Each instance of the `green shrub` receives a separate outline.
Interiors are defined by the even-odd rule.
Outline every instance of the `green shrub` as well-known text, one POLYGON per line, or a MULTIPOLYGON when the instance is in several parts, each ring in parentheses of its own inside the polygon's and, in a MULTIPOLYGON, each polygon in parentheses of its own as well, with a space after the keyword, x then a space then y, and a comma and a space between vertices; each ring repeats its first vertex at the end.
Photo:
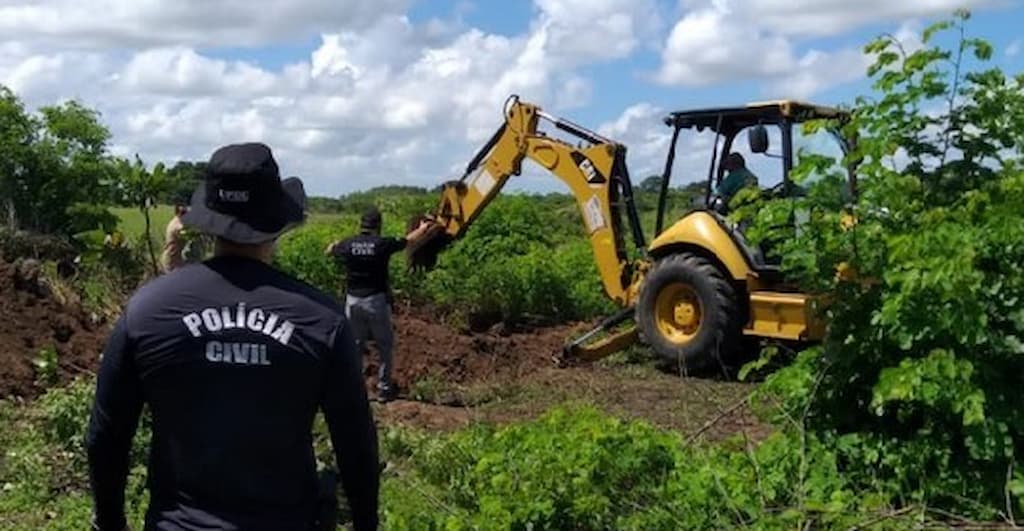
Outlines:
MULTIPOLYGON (((991 46, 979 40, 965 39, 957 52, 928 46, 933 35, 963 22, 937 24, 925 32, 925 47, 908 55, 893 41, 881 38, 866 49, 876 57, 877 101, 860 100, 846 129, 863 134, 849 160, 858 160, 859 197, 849 209, 858 222, 848 230, 839 223, 845 211, 823 185, 814 187, 808 197, 763 205, 759 223, 766 224, 801 208, 813 213, 803 231, 776 239, 787 270, 806 287, 831 296, 829 335, 823 345, 802 352, 795 362, 768 378, 764 395, 787 406, 777 420, 804 419, 803 425, 837 448, 848 478, 880 489, 905 503, 920 503, 980 519, 994 518, 1019 505, 1024 478, 1014 463, 1024 449, 1024 396, 1019 391, 1019 375, 1024 373, 1024 273, 1024 164, 1024 76, 1010 78, 997 69, 969 71, 958 55, 970 54, 980 65, 992 55, 991 46), (851 266, 858 276, 852 283, 835 277, 841 262, 851 266)), ((800 179, 823 161, 811 158, 793 173, 800 179)))
MULTIPOLYGON (((390 263, 393 288, 398 298, 427 304, 485 325, 501 321, 515 322, 527 319, 548 321, 590 318, 608 311, 613 307, 604 295, 589 242, 583 236, 577 220, 566 218, 578 215, 573 204, 563 197, 561 209, 553 207, 554 200, 527 196, 507 196, 496 199, 463 237, 442 254, 435 269, 423 275, 408 272, 404 255, 396 255, 390 263)), ((344 288, 344 272, 334 260, 324 255, 324 249, 330 242, 356 234, 358 229, 357 212, 312 222, 281 239, 275 261, 284 270, 330 293, 340 294, 344 288)), ((408 220, 424 211, 424 200, 404 199, 400 197, 385 207, 383 235, 398 236, 405 234, 408 220)))
POLYGON ((337 294, 341 286, 341 272, 337 265, 324 252, 326 246, 343 235, 352 233, 354 227, 335 222, 321 223, 307 223, 307 225, 281 238, 275 257, 275 264, 296 277, 313 285, 326 292, 337 294))
POLYGON ((74 234, 94 230, 99 230, 105 233, 109 233, 115 230, 119 222, 119 218, 106 206, 89 203, 75 203, 67 208, 68 224, 67 233, 74 234))
POLYGON ((434 438, 407 438, 389 442, 392 459, 406 463, 412 470, 395 472, 386 478, 383 497, 386 527, 395 529, 727 529, 750 526, 763 529, 847 526, 870 520, 888 509, 885 497, 854 491, 841 473, 834 450, 814 440, 779 434, 757 446, 746 447, 741 440, 710 448, 686 447, 678 433, 659 430, 641 422, 618 420, 586 405, 554 409, 538 419, 501 428, 481 424, 449 436, 434 438))

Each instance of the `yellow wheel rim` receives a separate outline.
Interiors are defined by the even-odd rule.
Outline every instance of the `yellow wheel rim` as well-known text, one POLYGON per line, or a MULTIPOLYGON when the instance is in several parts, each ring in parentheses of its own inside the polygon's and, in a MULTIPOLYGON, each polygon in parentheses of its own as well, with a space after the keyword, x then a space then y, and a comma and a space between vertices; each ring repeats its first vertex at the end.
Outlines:
POLYGON ((692 340, 699 332, 702 322, 702 309, 696 293, 691 286, 681 283, 667 284, 658 294, 655 303, 655 316, 657 327, 664 338, 675 344, 684 344, 692 340))

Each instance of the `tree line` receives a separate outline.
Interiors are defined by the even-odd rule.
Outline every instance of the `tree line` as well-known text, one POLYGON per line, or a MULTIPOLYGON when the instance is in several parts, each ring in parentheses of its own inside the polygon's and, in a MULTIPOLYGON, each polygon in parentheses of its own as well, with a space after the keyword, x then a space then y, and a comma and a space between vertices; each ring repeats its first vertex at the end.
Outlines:
POLYGON ((205 163, 181 160, 170 167, 162 163, 147 165, 137 156, 130 160, 110 153, 111 132, 102 122, 99 112, 73 100, 40 108, 35 112, 29 111, 17 95, 7 87, 0 85, 0 150, 4 155, 0 160, 0 217, 5 228, 69 236, 94 229, 113 230, 118 220, 108 211, 107 206, 124 206, 144 208, 187 200, 205 163))

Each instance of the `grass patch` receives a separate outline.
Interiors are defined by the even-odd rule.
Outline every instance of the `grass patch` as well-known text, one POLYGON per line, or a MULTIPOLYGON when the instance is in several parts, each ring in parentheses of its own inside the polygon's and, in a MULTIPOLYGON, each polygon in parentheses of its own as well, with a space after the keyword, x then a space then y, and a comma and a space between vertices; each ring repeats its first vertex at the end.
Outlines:
MULTIPOLYGON (((115 207, 110 210, 121 220, 118 227, 130 241, 134 241, 144 235, 145 229, 145 220, 143 214, 138 208, 126 207, 115 207)), ((163 245, 165 227, 173 217, 173 207, 169 205, 158 205, 150 211, 151 225, 151 234, 156 245, 163 245)))
MULTIPOLYGON (((114 207, 109 210, 120 219, 118 227, 130 241, 134 241, 143 236, 145 231, 145 220, 143 214, 138 208, 128 207, 114 207)), ((167 225, 173 217, 173 205, 158 205, 150 211, 151 223, 151 234, 155 245, 159 248, 163 245, 164 233, 167 225)), ((336 213, 310 213, 307 223, 336 223, 346 219, 352 218, 352 215, 336 213)))

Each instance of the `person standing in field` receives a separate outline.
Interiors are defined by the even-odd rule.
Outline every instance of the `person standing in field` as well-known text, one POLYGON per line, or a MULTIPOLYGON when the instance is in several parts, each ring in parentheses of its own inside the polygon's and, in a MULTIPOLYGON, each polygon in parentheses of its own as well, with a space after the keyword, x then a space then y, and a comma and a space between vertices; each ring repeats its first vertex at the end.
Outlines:
POLYGON ((400 238, 381 236, 382 216, 377 208, 371 207, 363 213, 360 223, 360 234, 329 244, 325 252, 339 261, 347 272, 345 296, 345 312, 352 325, 357 347, 361 353, 365 353, 368 341, 373 340, 376 345, 379 359, 378 380, 378 399, 381 403, 393 400, 398 394, 398 387, 392 380, 394 341, 392 314, 392 294, 389 279, 389 266, 392 255, 405 249, 409 242, 415 242, 422 238, 430 226, 428 221, 421 222, 417 228, 400 238))
POLYGON ((143 405, 147 405, 153 422, 147 474, 150 499, 144 529, 190 530, 241 529, 256 531, 336 529, 336 490, 330 473, 318 478, 312 438, 313 421, 319 410, 324 414, 355 530, 372 530, 378 527, 379 464, 378 441, 351 326, 336 299, 270 265, 277 238, 305 221, 305 191, 299 178, 281 179, 270 148, 257 142, 224 146, 211 155, 204 183, 198 187, 181 224, 216 237, 214 257, 201 263, 188 264, 148 282, 131 297, 104 347, 86 439, 89 478, 94 502, 93 530, 121 530, 127 528, 124 506, 131 447, 143 405))
POLYGON ((205 258, 206 250, 206 239, 204 235, 191 230, 182 223, 182 217, 189 211, 188 200, 177 201, 174 207, 174 215, 166 226, 164 244, 161 256, 161 264, 164 272, 170 272, 188 263, 201 261, 205 258))
POLYGON ((161 264, 164 272, 169 272, 179 268, 185 264, 184 253, 185 242, 183 232, 184 226, 182 222, 182 216, 186 214, 188 209, 186 203, 182 201, 178 201, 174 206, 174 215, 168 223, 165 229, 165 235, 163 248, 161 256, 161 264))

